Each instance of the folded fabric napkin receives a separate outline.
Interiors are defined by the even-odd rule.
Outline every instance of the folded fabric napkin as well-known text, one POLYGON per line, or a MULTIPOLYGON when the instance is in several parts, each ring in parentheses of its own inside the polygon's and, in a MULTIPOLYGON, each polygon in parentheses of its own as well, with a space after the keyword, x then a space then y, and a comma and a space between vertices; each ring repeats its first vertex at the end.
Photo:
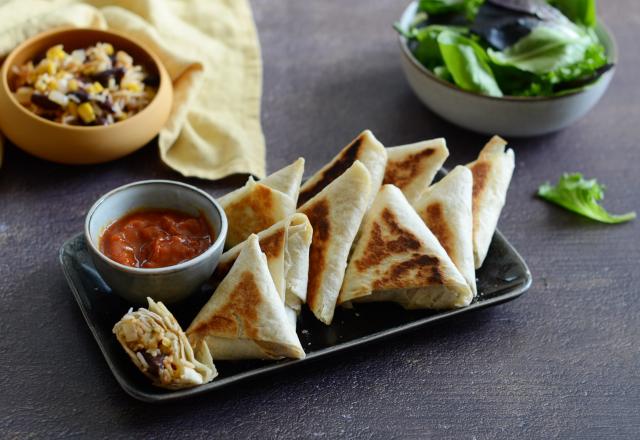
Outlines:
MULTIPOLYGON (((4 57, 20 42, 42 31, 63 26, 93 27, 110 29, 124 33, 149 46, 161 59, 172 78, 174 89, 174 102, 169 120, 159 134, 158 142, 162 161, 185 176, 194 176, 207 179, 217 179, 235 173, 249 173, 261 178, 265 176, 265 144, 260 122, 260 107, 262 67, 257 33, 248 0, 136 0, 97 1, 45 0, 8 0, 0 3, 0 58, 4 57)), ((0 143, 0 165, 2 152, 0 143)))

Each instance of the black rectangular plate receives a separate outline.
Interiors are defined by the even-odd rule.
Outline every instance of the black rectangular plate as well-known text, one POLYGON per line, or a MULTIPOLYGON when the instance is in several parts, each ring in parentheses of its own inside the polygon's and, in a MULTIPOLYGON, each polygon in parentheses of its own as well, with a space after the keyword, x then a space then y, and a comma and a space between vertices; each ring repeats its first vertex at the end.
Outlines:
MULTIPOLYGON (((194 388, 176 391, 165 390, 152 386, 149 380, 136 369, 112 333, 113 326, 132 306, 113 293, 97 272, 90 257, 82 234, 67 241, 60 250, 60 259, 63 271, 85 319, 116 379, 127 393, 139 400, 150 402, 170 401, 208 392, 240 381, 322 358, 361 345, 459 315, 514 299, 527 290, 532 280, 528 267, 520 255, 500 233, 496 231, 487 257, 481 269, 477 271, 478 289, 479 294, 472 304, 464 308, 449 311, 405 310, 394 304, 377 303, 359 304, 352 310, 337 307, 332 325, 327 326, 318 321, 306 308, 299 318, 297 332, 307 356, 303 360, 215 362, 219 375, 213 382, 194 388)), ((168 306, 185 329, 213 292, 212 286, 204 285, 200 291, 182 303, 168 306)))

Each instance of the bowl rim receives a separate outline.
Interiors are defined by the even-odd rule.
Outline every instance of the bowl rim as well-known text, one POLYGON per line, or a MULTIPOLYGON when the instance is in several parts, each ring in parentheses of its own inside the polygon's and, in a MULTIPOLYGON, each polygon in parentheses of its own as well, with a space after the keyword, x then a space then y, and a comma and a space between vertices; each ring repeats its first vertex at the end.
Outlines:
POLYGON ((121 127, 125 125, 131 125, 130 121, 137 122, 136 117, 146 112, 156 103, 162 87, 172 87, 169 75, 158 56, 146 45, 120 32, 116 31, 91 27, 83 27, 63 26, 35 34, 24 41, 14 48, 4 60, 0 73, 0 85, 5 91, 8 96, 9 101, 23 113, 29 116, 34 120, 49 126, 74 131, 97 131, 110 129, 116 126, 121 127), (97 32, 108 35, 114 35, 127 41, 147 54, 154 64, 160 79, 160 84, 152 100, 141 110, 129 118, 123 121, 118 121, 112 125, 93 126, 69 125, 51 121, 35 114, 24 107, 17 101, 8 81, 12 64, 15 57, 26 47, 39 40, 44 39, 53 35, 76 31, 80 32, 85 31, 97 32))
MULTIPOLYGON (((398 35, 398 39, 402 53, 418 71, 429 79, 455 91, 482 99, 503 102, 507 101, 516 102, 539 102, 559 100, 585 93, 603 77, 608 71, 594 82, 585 86, 583 89, 560 95, 548 96, 533 96, 529 97, 508 95, 500 97, 491 96, 469 91, 443 80, 437 76, 418 61, 408 47, 407 40, 403 35, 398 35)), ((613 66, 609 72, 613 72, 618 62, 618 48, 616 40, 609 27, 599 18, 594 29, 599 29, 606 34, 611 44, 610 53, 607 53, 607 57, 611 60, 613 66)), ((404 20, 406 15, 411 14, 415 15, 418 4, 418 2, 414 0, 404 9, 400 18, 400 22, 404 20)))
POLYGON ((228 221, 224 210, 218 202, 210 195, 204 191, 192 185, 177 181, 165 179, 153 179, 133 182, 123 185, 112 190, 101 196, 90 208, 85 218, 84 231, 85 240, 93 254, 98 255, 101 260, 113 267, 121 271, 137 275, 153 275, 166 274, 182 271, 207 259, 219 249, 217 248, 223 247, 226 240, 228 225, 228 221), (211 203, 217 212, 220 220, 220 229, 215 240, 207 250, 201 254, 193 258, 174 265, 157 268, 140 268, 128 266, 117 262, 108 257, 101 252, 91 236, 90 231, 90 226, 93 216, 106 200, 118 193, 129 191, 133 187, 148 185, 158 185, 156 184, 174 186, 178 187, 182 190, 194 192, 202 196, 211 203))

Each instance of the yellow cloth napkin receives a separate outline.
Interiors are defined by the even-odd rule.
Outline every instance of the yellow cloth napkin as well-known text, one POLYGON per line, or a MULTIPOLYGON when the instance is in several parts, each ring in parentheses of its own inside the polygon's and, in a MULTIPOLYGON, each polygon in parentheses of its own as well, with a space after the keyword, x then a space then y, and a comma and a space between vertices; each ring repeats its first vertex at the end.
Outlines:
MULTIPOLYGON (((265 174, 265 145, 260 123, 260 107, 262 68, 258 38, 248 0, 121 0, 111 1, 89 0, 80 2, 71 0, 9 0, 0 3, 0 58, 5 56, 24 39, 51 28, 69 26, 108 28, 127 34, 151 47, 161 59, 172 78, 174 89, 174 102, 169 120, 159 134, 158 142, 162 161, 184 175, 210 179, 217 179, 235 173, 250 173, 262 178, 265 174)), ((0 165, 3 158, 0 143, 0 165)))

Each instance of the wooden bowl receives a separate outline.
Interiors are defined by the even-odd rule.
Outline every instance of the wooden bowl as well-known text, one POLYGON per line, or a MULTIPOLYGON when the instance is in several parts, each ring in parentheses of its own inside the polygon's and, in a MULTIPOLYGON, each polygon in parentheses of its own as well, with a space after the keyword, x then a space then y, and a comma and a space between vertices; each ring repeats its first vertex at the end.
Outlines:
POLYGON ((14 49, 6 59, 0 72, 0 130, 13 143, 25 151, 42 159, 65 164, 93 164, 113 160, 131 153, 140 148, 153 139, 164 125, 169 115, 172 103, 173 91, 170 77, 157 56, 143 45, 117 32, 85 28, 61 28, 41 33, 27 40, 14 49), (88 47, 99 42, 110 42, 116 50, 124 50, 132 56, 135 64, 140 64, 146 68, 149 73, 157 75, 160 79, 157 93, 149 105, 128 119, 106 126, 73 126, 54 122, 38 116, 19 104, 10 88, 10 80, 13 66, 19 66, 44 54, 47 49, 57 44, 63 44, 66 51, 88 47))

